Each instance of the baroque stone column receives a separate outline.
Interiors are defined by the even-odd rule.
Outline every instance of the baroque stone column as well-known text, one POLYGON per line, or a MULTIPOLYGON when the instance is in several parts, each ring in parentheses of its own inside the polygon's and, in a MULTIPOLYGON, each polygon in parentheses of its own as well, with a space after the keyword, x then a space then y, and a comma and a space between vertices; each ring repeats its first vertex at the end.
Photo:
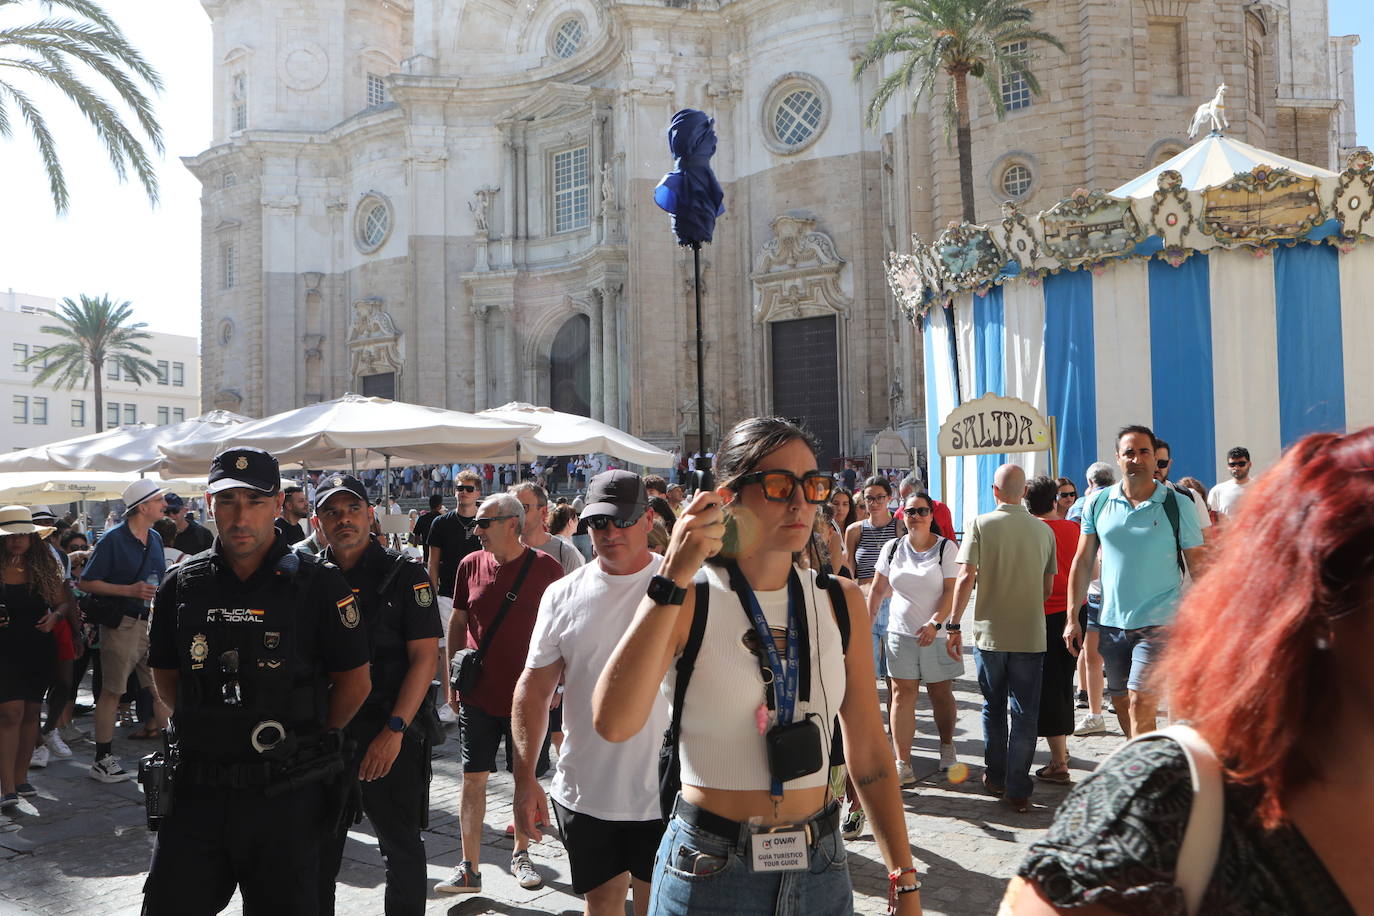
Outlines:
POLYGON ((505 350, 503 359, 504 365, 503 372, 505 403, 519 401, 519 386, 520 368, 518 364, 519 354, 515 309, 513 303, 503 308, 505 350))
POLYGON ((603 348, 603 309, 601 295, 593 294, 588 301, 590 308, 590 360, 589 375, 590 385, 589 400, 591 419, 602 420, 604 416, 603 407, 603 372, 602 368, 604 359, 603 348))
POLYGON ((612 425, 619 426, 619 373, 620 357, 618 345, 618 301, 621 288, 618 283, 605 283, 596 290, 601 303, 602 319, 602 421, 612 425))
POLYGON ((487 329, 488 325, 486 309, 479 305, 472 308, 473 322, 473 358, 474 380, 473 386, 474 402, 474 410, 481 410, 493 405, 487 403, 488 384, 487 361, 487 329))

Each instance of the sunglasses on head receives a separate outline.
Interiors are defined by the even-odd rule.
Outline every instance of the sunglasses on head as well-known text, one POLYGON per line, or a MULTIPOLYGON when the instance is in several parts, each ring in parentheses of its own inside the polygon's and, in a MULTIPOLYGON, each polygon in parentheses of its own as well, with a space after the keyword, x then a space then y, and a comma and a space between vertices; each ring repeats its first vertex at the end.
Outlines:
POLYGON ((589 517, 585 520, 588 527, 598 531, 606 529, 610 525, 620 529, 627 529, 632 527, 640 521, 638 517, 631 520, 627 520, 608 515, 599 515, 589 517))
POLYGON ((778 502, 791 501, 798 485, 802 487, 803 497, 807 503, 820 504, 828 501, 835 486, 833 477, 818 471, 809 471, 799 477, 791 472, 784 470, 757 471, 741 476, 731 487, 738 492, 742 487, 755 483, 760 485, 766 500, 778 502))
POLYGON ((906 515, 914 515, 923 518, 932 515, 933 510, 928 507, 920 506, 922 507, 913 507, 906 509, 906 515))
POLYGON ((496 521, 500 520, 515 519, 516 515, 499 515, 495 516, 489 516, 476 519, 474 524, 479 528, 486 530, 496 521))
POLYGON ((1078 495, 1076 491, 1064 491, 1058 493, 1058 498, 1062 499, 1071 498, 1077 498, 1078 495))
POLYGON ((1228 461, 1228 467, 1241 467, 1246 466, 1249 462, 1245 460, 1240 460, 1236 461, 1228 461))
POLYGON ((475 492, 478 488, 473 485, 458 485, 454 487, 456 492, 475 492))

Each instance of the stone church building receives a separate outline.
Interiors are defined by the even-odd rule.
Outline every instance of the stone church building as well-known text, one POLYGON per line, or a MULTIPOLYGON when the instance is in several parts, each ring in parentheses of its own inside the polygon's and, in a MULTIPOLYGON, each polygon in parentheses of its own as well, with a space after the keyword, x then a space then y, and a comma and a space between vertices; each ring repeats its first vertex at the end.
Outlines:
MULTIPOLYGON (((874 433, 890 425, 918 444, 924 419, 919 334, 898 314, 884 281, 883 258, 917 233, 927 239, 960 213, 956 156, 943 133, 940 100, 913 113, 909 97, 893 100, 876 130, 862 124, 878 73, 853 80, 854 59, 889 15, 873 0, 201 0, 213 22, 213 145, 185 163, 202 182, 202 388, 206 405, 260 416, 353 391, 469 411, 520 399, 601 418, 660 445, 696 447, 695 356, 691 252, 677 247, 651 190, 670 166, 665 130, 674 111, 695 106, 714 116, 721 144, 713 162, 728 208, 703 254, 708 438, 742 417, 765 411, 807 420, 830 457, 863 454, 874 433)), ((1043 96, 1013 78, 999 84, 1009 113, 999 123, 981 86, 974 86, 974 172, 980 220, 996 217, 1005 198, 1034 213, 1080 186, 1111 188, 1185 147, 1190 113, 1225 81, 1232 137, 1329 168, 1354 144, 1352 53, 1357 37, 1329 37, 1325 0, 1029 0, 1039 27, 1059 35, 1067 51, 1045 49, 1038 64, 1043 96)))

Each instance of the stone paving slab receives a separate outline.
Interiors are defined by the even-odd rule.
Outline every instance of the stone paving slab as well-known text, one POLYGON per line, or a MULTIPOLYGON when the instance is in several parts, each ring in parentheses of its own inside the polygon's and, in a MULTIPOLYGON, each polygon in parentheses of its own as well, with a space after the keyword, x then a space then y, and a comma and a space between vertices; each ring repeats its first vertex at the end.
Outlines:
MULTIPOLYGON (((5 825, 0 817, 0 916, 63 916, 138 916, 142 886, 152 847, 152 836, 144 826, 140 789, 134 782, 104 785, 87 778, 94 747, 86 740, 73 746, 75 756, 30 773, 40 793, 5 825)), ((982 792, 980 702, 976 680, 970 675, 955 681, 958 715, 956 745, 961 760, 970 764, 971 774, 965 784, 952 785, 938 771, 936 738, 924 694, 919 708, 914 768, 921 782, 903 795, 908 833, 925 885, 922 895, 925 912, 937 916, 992 914, 1027 845, 1045 831, 1068 788, 1037 783, 1031 812, 1021 816, 982 792)), ((569 914, 582 913, 582 900, 572 893, 566 855, 558 839, 549 837, 532 847, 532 861, 546 880, 542 889, 519 889, 507 867, 513 840, 503 832, 510 821, 513 785, 507 773, 492 776, 483 842, 483 894, 474 896, 440 896, 431 891, 426 913, 450 916, 569 914)), ((435 751, 430 823, 425 838, 432 882, 450 874, 458 859, 458 787, 462 776, 455 731, 449 742, 435 751)), ((381 916, 384 872, 370 827, 365 821, 351 831, 336 893, 339 916, 381 916)), ((855 886, 855 912, 866 915, 886 912, 886 872, 870 833, 848 844, 850 872, 855 886)), ((1069 739, 1076 779, 1087 773, 1122 741, 1113 724, 1111 735, 1069 739)), ((119 739, 115 749, 131 772, 150 743, 119 739)), ((1035 767, 1048 763, 1048 751, 1041 742, 1035 767)), ((241 916, 237 895, 225 913, 241 916)))

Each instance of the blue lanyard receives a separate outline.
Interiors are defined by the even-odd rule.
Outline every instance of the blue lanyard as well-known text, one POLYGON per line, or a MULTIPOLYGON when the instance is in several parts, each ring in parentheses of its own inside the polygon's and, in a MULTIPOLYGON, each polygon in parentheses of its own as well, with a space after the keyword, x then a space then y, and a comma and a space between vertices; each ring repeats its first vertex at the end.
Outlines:
MULTIPOLYGON (((770 703, 776 712, 778 725, 790 724, 793 720, 800 678, 799 647, 801 640, 798 624, 798 605, 804 606, 804 599, 795 569, 790 572, 788 584, 788 609, 785 650, 787 665, 783 668, 769 625, 754 592, 736 565, 732 563, 729 569, 730 583, 752 623, 763 653, 759 660, 766 662, 766 668, 761 663, 761 672, 767 670, 772 677, 765 678, 765 687, 770 703)), ((783 796, 782 783, 776 779, 770 779, 770 794, 776 797, 783 796)))

